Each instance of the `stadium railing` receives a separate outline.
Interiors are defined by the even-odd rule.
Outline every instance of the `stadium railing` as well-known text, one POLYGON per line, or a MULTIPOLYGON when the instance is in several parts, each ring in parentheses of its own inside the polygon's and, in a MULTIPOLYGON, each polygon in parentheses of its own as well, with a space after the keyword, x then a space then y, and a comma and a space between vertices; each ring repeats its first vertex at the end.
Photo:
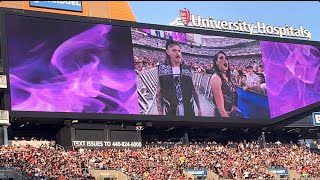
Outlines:
POLYGON ((144 71, 138 75, 138 84, 139 104, 142 109, 143 113, 144 114, 148 114, 152 108, 154 104, 155 101, 156 89, 158 82, 158 74, 157 69, 155 66, 154 68, 144 71))

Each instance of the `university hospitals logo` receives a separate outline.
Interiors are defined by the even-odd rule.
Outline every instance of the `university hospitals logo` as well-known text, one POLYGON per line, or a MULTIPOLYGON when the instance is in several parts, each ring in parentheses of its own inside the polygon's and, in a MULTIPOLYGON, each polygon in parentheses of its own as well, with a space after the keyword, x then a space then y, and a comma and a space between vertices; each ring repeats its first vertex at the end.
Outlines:
POLYGON ((189 10, 185 8, 184 10, 180 10, 180 14, 179 12, 181 20, 186 27, 189 23, 191 18, 190 17, 191 15, 189 10))
POLYGON ((188 9, 184 8, 185 9, 179 11, 180 18, 182 22, 185 26, 189 26, 197 28, 203 28, 220 30, 229 31, 234 31, 251 34, 264 34, 277 36, 284 37, 294 37, 311 39, 311 32, 301 26, 298 28, 294 28, 290 26, 286 25, 282 27, 280 26, 269 26, 262 22, 252 23, 248 23, 242 20, 234 21, 216 20, 209 16, 208 18, 204 18, 198 15, 191 14, 191 13, 188 9))

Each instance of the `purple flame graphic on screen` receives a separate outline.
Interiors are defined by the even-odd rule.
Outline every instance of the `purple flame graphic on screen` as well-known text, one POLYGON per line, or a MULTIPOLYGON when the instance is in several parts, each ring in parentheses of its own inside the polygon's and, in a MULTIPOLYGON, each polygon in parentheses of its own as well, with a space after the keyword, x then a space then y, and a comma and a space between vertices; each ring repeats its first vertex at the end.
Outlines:
MULTIPOLYGON (((53 70, 60 72, 54 77, 38 83, 34 83, 31 79, 42 75, 33 75, 36 77, 29 77, 32 73, 28 72, 28 77, 24 77, 25 71, 34 71, 37 62, 48 61, 40 58, 44 57, 39 55, 29 63, 14 67, 10 67, 11 102, 13 111, 34 111, 57 112, 74 112, 97 113, 128 114, 139 114, 138 96, 136 86, 136 76, 133 67, 121 68, 116 68, 116 65, 111 65, 110 58, 112 58, 111 53, 118 53, 110 51, 111 42, 107 38, 112 27, 105 25, 97 25, 63 42, 54 52, 47 66, 49 72, 53 70)), ((46 43, 35 46, 29 52, 35 51, 46 43)), ((113 59, 113 62, 120 61, 130 61, 130 59, 113 59)))
POLYGON ((272 118, 279 116, 303 107, 320 101, 320 50, 314 46, 306 45, 261 41, 261 47, 265 69, 268 93, 269 103, 272 118))

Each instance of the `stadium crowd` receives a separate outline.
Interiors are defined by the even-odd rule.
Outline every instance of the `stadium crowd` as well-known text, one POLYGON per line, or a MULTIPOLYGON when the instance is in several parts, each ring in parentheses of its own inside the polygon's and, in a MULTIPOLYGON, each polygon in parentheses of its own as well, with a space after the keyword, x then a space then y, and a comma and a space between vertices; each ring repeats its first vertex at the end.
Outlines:
POLYGON ((65 150, 46 145, 38 147, 26 146, 0 146, 0 166, 5 167, 14 167, 20 170, 29 177, 35 179, 95 179, 89 173, 91 169, 97 169, 101 170, 110 169, 116 169, 123 172, 131 177, 135 179, 187 179, 183 173, 183 169, 190 169, 205 168, 226 179, 274 179, 273 174, 268 173, 266 170, 271 167, 284 167, 294 171, 306 177, 320 178, 320 155, 312 152, 307 148, 292 144, 286 145, 274 144, 272 146, 261 148, 259 144, 254 142, 250 143, 229 143, 224 146, 214 142, 205 144, 195 143, 189 145, 174 145, 151 143, 140 149, 135 150, 123 149, 106 149, 102 150, 94 149, 86 149, 75 147, 70 150, 65 150))
POLYGON ((255 41, 251 39, 229 38, 227 37, 214 38, 210 37, 202 37, 201 39, 201 43, 205 46, 209 47, 224 46, 230 46, 239 43, 245 43, 255 41))
MULTIPOLYGON (((228 40, 227 42, 231 45, 236 45, 240 43, 244 43, 241 39, 235 38, 211 38, 215 40, 217 40, 218 39, 221 44, 215 44, 216 46, 221 48, 212 48, 204 46, 198 46, 192 45, 189 43, 181 43, 181 48, 182 52, 187 52, 190 54, 209 56, 212 56, 218 52, 218 51, 223 50, 230 56, 240 56, 257 54, 261 54, 261 50, 260 49, 259 44, 252 45, 248 47, 247 46, 243 47, 239 47, 230 49, 226 48, 223 48, 225 44, 223 42, 221 39, 228 40)), ((143 45, 144 46, 157 48, 165 50, 166 39, 148 35, 148 34, 143 32, 137 31, 133 31, 132 34, 132 38, 133 44, 143 45)))
MULTIPOLYGON (((158 63, 162 63, 165 59, 166 55, 164 50, 156 49, 152 49, 139 47, 135 47, 133 48, 134 56, 134 60, 136 65, 141 63, 138 69, 140 71, 149 69, 153 67, 158 63)), ((183 59, 185 63, 193 66, 194 70, 200 73, 206 73, 206 69, 212 65, 212 57, 208 56, 199 56, 195 55, 183 54, 183 59)), ((239 56, 241 57, 229 57, 230 65, 234 65, 237 69, 238 70, 245 70, 245 67, 252 65, 255 69, 260 65, 262 64, 262 60, 261 57, 257 56, 243 57, 239 56)))

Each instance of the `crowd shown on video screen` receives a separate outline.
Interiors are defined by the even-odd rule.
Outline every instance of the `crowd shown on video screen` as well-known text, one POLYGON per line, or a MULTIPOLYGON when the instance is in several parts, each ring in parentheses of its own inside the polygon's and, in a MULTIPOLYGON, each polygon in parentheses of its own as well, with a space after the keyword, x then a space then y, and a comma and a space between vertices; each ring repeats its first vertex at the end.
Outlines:
POLYGON ((239 43, 245 43, 254 41, 255 40, 247 39, 231 38, 225 37, 215 38, 207 37, 209 38, 203 37, 201 39, 201 44, 203 44, 205 46, 209 47, 226 46, 230 46, 239 43))
MULTIPOLYGON (((167 41, 166 39, 162 38, 155 37, 142 32, 137 31, 133 31, 132 34, 132 39, 134 44, 143 45, 147 46, 161 49, 165 49, 165 45, 167 41)), ((192 43, 180 43, 182 52, 187 52, 191 54, 208 56, 212 56, 222 49, 212 48, 211 48, 203 46, 192 45, 192 43)), ((231 56, 251 55, 256 54, 260 54, 260 47, 258 46, 252 46, 250 47, 245 47, 233 48, 229 50, 227 49, 225 50, 228 55, 231 56)), ((220 47, 226 47, 226 43, 221 39, 227 39, 225 38, 219 38, 218 37, 219 41, 214 41, 211 43, 216 43, 215 46, 220 47)), ((230 45, 234 45, 238 43, 243 43, 240 39, 230 38, 226 38, 229 40, 227 44, 230 45)))
MULTIPOLYGON (((224 49, 222 50, 229 56, 231 74, 233 83, 239 87, 241 87, 245 90, 251 90, 263 94, 267 94, 265 76, 262 61, 260 47, 257 45, 238 48, 224 49)), ((165 49, 166 39, 156 38, 144 33, 133 31, 134 54, 135 68, 138 74, 151 69, 164 62, 166 56, 165 49)), ((193 72, 200 74, 207 74, 211 75, 214 74, 213 67, 213 63, 212 56, 222 49, 216 49, 206 48, 180 43, 183 54, 183 61, 188 65, 192 66, 193 72)), ((222 42, 220 43, 224 44, 221 37, 218 41, 211 41, 215 43, 222 42)), ((236 43, 236 40, 231 42, 236 43)))

